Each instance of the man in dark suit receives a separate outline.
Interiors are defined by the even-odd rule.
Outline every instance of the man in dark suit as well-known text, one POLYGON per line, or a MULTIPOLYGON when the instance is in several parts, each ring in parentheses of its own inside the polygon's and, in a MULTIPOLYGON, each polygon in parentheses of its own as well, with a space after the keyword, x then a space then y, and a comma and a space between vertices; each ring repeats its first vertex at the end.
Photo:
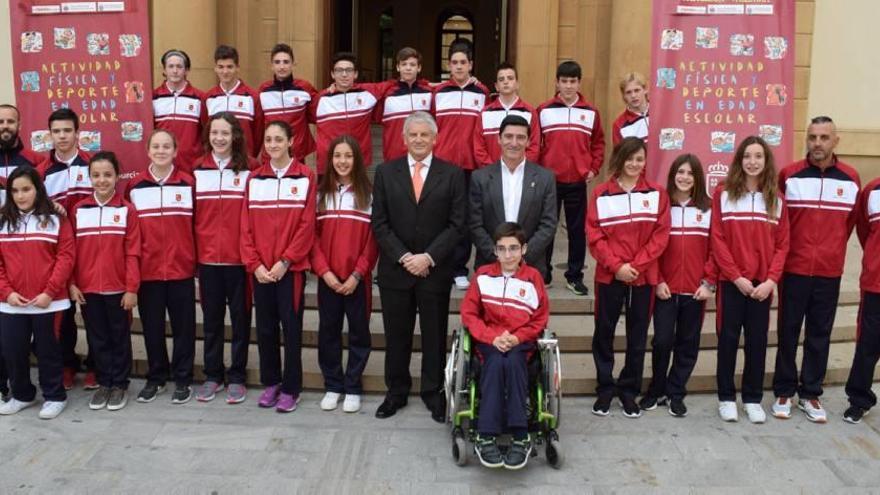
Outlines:
POLYGON ((422 347, 421 396, 436 422, 444 422, 446 405, 443 391, 443 369, 445 361, 450 292, 453 275, 452 254, 465 229, 466 201, 464 176, 461 169, 431 156, 438 129, 429 113, 419 111, 409 115, 404 124, 404 138, 408 151, 408 156, 378 165, 375 176, 373 195, 372 228, 379 247, 378 282, 383 310, 383 322, 386 339, 385 380, 388 391, 385 399, 376 412, 377 418, 387 418, 406 405, 412 382, 409 370, 416 313, 419 317, 422 347))
POLYGON ((499 225, 505 222, 515 222, 521 225, 527 236, 527 250, 524 256, 525 261, 540 271, 545 281, 549 280, 550 270, 545 253, 556 231, 557 217, 555 175, 549 170, 525 159, 525 152, 529 142, 531 129, 528 122, 519 115, 509 115, 503 119, 499 129, 498 139, 501 147, 501 160, 474 172, 471 177, 469 205, 469 226, 472 239, 476 246, 476 267, 495 260, 495 244, 492 239, 492 234, 499 225))

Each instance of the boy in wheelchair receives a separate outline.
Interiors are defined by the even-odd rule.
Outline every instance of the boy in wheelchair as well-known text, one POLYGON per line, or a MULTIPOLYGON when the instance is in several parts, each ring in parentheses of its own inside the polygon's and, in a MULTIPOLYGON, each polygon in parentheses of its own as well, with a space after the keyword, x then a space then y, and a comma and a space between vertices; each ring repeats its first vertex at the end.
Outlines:
POLYGON ((525 264, 522 260, 527 248, 525 233, 517 223, 507 222, 498 226, 493 236, 497 261, 480 267, 461 304, 461 320, 476 343, 475 348, 482 361, 479 386, 481 398, 477 428, 476 453, 485 467, 519 469, 525 466, 531 453, 532 444, 528 431, 528 379, 527 360, 536 349, 536 341, 547 325, 549 314, 549 303, 541 274, 534 268, 525 264), (510 448, 503 454, 495 439, 504 432, 511 435, 510 448))

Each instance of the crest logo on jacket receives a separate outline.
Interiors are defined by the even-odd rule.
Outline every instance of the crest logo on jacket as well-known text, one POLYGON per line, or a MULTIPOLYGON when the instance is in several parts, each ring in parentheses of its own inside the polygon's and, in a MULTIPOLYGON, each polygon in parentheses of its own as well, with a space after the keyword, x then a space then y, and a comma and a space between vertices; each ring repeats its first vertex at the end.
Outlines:
POLYGON ((182 200, 182 194, 180 193, 176 193, 175 196, 175 201, 177 202, 181 202, 182 200))
POLYGON ((650 201, 646 199, 642 200, 642 205, 643 209, 649 209, 650 207, 650 201))
MULTIPOLYGON (((79 172, 76 178, 76 179, 77 182, 81 182, 83 179, 83 174, 80 172, 79 172)), ((839 196, 841 195, 839 194, 838 194, 839 196)))
POLYGON ((580 116, 580 120, 583 121, 587 120, 586 119, 586 115, 582 114, 580 116))
POLYGON ((844 191, 843 187, 838 187, 836 191, 837 197, 841 197, 844 195, 844 191))
POLYGON ((519 297, 521 298, 525 298, 526 296, 526 292, 525 288, 520 288, 518 292, 519 297))
POLYGON ((427 106, 427 100, 423 99, 421 101, 421 105, 423 106, 427 106))
POLYGON ((479 99, 475 98, 473 101, 473 106, 475 107, 479 106, 479 99))
POLYGON ((294 97, 294 103, 298 103, 300 102, 300 98, 297 96, 298 97, 294 97))
POLYGON ((297 195, 298 191, 298 187, 294 185, 295 186, 291 186, 291 194, 293 195, 297 195))
POLYGON ((114 223, 119 223, 120 221, 120 215, 118 214, 114 214, 112 219, 114 223))
POLYGON ((188 108, 189 111, 193 111, 194 109, 194 105, 189 103, 188 108))
POLYGON ((363 102, 362 98, 358 97, 356 100, 357 105, 362 105, 363 103, 363 102))
POLYGON ((702 222, 703 218, 703 214, 701 213, 697 213, 696 216, 696 221, 698 222, 702 222))
POLYGON ((243 108, 244 104, 243 105, 243 101, 239 101, 237 106, 239 107, 237 108, 243 108))
POLYGON ((235 177, 233 180, 233 185, 237 187, 238 186, 240 185, 240 179, 239 177, 235 177))

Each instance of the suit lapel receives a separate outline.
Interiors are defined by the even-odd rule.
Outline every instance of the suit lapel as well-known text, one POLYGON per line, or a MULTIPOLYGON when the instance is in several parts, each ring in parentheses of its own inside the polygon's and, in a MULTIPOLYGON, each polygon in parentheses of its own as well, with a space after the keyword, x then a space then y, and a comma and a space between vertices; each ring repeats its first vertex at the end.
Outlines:
POLYGON ((522 188, 522 191, 517 220, 520 225, 524 224, 526 219, 532 210, 532 204, 535 198, 536 175, 537 175, 536 171, 529 166, 528 161, 525 165, 522 188))
MULTIPOLYGON (((414 205, 417 204, 415 197, 412 181, 412 178, 409 171, 409 165, 407 159, 404 158, 396 163, 394 167, 395 174, 402 190, 407 191, 409 199, 414 205)), ((424 188, 423 186, 422 196, 424 196, 424 188)))
POLYGON ((499 165, 497 163, 490 166, 492 167, 489 179, 489 198, 499 217, 503 220, 505 217, 505 209, 503 193, 503 186, 502 182, 504 177, 499 165))
MULTIPOLYGON (((444 172, 442 168, 438 166, 439 162, 435 159, 432 159, 432 162, 428 170, 427 176, 420 197, 419 202, 423 202, 432 189, 441 182, 444 172)), ((412 187, 409 188, 412 192, 412 187)), ((414 192, 413 197, 414 199, 414 192)))

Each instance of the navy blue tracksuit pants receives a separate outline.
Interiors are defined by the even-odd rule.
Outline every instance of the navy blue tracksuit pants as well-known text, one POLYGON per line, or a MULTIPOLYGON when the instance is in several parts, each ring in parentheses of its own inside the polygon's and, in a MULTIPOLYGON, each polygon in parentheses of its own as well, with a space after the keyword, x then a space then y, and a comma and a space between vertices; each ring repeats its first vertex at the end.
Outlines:
POLYGON ((610 284, 596 283, 594 307, 594 331, 592 343, 593 355, 598 378, 597 394, 601 397, 624 396, 634 398, 640 394, 643 376, 647 334, 651 316, 654 297, 654 287, 650 285, 632 286, 614 279, 610 284), (616 383, 613 377, 614 357, 613 341, 614 335, 622 310, 626 313, 626 345, 625 364, 616 383))
POLYGON ((326 390, 331 392, 360 395, 364 392, 361 378, 371 351, 371 336, 369 327, 371 306, 371 284, 369 280, 361 281, 351 295, 343 296, 334 291, 320 278, 317 291, 319 319, 318 358, 324 379, 326 390), (344 371, 342 364, 342 351, 343 347, 342 334, 344 317, 348 322, 348 355, 347 364, 344 371))
POLYGON ((775 368, 773 388, 776 397, 792 397, 797 393, 800 398, 805 400, 816 399, 823 394, 822 384, 826 373, 829 354, 830 341, 835 319, 841 281, 840 277, 835 278, 808 276, 786 273, 779 287, 780 295, 779 300, 778 327, 779 340, 775 368), (796 353, 801 332, 801 328, 804 323, 803 359, 799 378, 796 360, 796 353))
POLYGON ((142 281, 138 297, 139 309, 148 361, 147 382, 163 386, 170 376, 177 386, 188 386, 192 384, 195 347, 195 291, 194 278, 169 281, 142 281), (165 318, 166 308, 170 319, 173 341, 173 352, 170 364, 168 358, 165 318))
POLYGON ((88 340, 99 386, 128 389, 132 363, 131 324, 131 313, 121 307, 123 293, 113 294, 97 294, 89 293, 85 295, 86 304, 81 306, 85 321, 88 340))
MULTIPOLYGON (((94 360, 91 353, 91 347, 89 346, 88 353, 84 361, 81 362, 75 351, 76 345, 78 338, 78 330, 75 319, 76 309, 76 303, 71 302, 71 307, 62 312, 60 327, 60 342, 64 367, 72 369, 79 372, 83 364, 88 371, 94 370, 95 366, 94 360)), ((81 307, 81 312, 84 317, 84 311, 81 307)))
POLYGON ((32 348, 36 356, 39 374, 39 382, 45 401, 65 401, 67 396, 62 383, 63 363, 59 336, 61 311, 49 313, 35 314, 18 314, 0 313, 0 323, 3 355, 6 363, 10 381, 12 397, 19 401, 28 402, 35 400, 37 391, 30 379, 30 356, 32 348))
MULTIPOLYGON (((568 245, 568 253, 567 268, 564 275, 567 282, 579 282, 583 280, 583 272, 585 264, 586 248, 585 223, 587 204, 587 187, 584 181, 573 183, 556 183, 557 199, 557 217, 563 207, 566 220, 568 245)), ((548 268, 548 277, 552 278, 553 266, 551 260, 554 249, 555 234, 546 250, 546 260, 548 268)))
MULTIPOLYGON (((2 337, 0 337, 0 395, 4 396, 8 395, 9 391, 9 375, 7 369, 5 360, 3 356, 2 347, 2 337)), ((2 336, 2 325, 0 325, 0 336, 2 336)), ((2 318, 0 318, 0 323, 2 323, 2 318)))
POLYGON ((868 292, 862 292, 857 323, 857 342, 850 373, 846 384, 845 391, 851 404, 866 410, 871 408, 878 402, 875 393, 871 390, 875 367, 880 359, 880 293, 868 292))
POLYGON ((656 298, 653 313, 654 336, 652 342, 652 379, 646 395, 683 399, 687 393, 686 385, 696 364, 699 352, 700 337, 705 311, 705 301, 698 301, 688 294, 672 294, 671 298, 666 300, 656 298), (670 369, 670 357, 673 363, 670 369))
POLYGON ((253 278, 261 383, 265 386, 281 385, 281 392, 292 395, 298 395, 302 389, 302 368, 301 349, 304 303, 305 272, 287 272, 278 282, 263 284, 253 278), (280 352, 279 323, 284 340, 284 358, 283 371, 280 352))
POLYGON ((198 265, 200 301, 204 319, 203 325, 204 335, 204 372, 207 380, 222 384, 228 379, 229 384, 245 384, 250 338, 251 314, 251 295, 247 286, 248 278, 244 267, 240 265, 209 265, 198 265), (227 371, 224 365, 225 319, 227 305, 229 309, 232 329, 231 350, 231 365, 227 371))
POLYGON ((529 354, 534 348, 533 342, 519 344, 506 353, 502 353, 492 345, 477 342, 476 348, 482 358, 480 381, 480 394, 479 411, 477 428, 480 436, 497 436, 504 432, 525 430, 528 425, 527 411, 528 395, 528 378, 527 359, 529 354))
MULTIPOLYGON (((758 301, 742 294, 732 282, 723 281, 718 284, 716 317, 718 337, 716 377, 719 401, 736 401, 735 370, 740 334, 744 332, 744 364, 742 382, 742 403, 760 403, 762 398, 770 311, 772 295, 763 301, 758 301)), ((761 282, 753 281, 753 285, 757 286, 761 282)))

